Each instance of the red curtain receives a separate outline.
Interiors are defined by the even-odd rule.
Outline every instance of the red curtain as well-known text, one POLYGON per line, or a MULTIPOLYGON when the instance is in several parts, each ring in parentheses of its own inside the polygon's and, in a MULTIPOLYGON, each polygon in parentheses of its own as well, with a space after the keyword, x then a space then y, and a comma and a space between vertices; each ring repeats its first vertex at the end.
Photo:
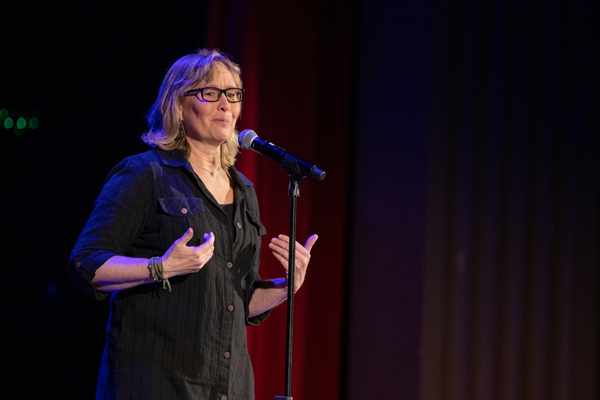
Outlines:
MULTIPOLYGON (((351 9, 346 5, 310 0, 298 5, 283 2, 254 0, 250 1, 212 1, 209 14, 208 45, 230 54, 241 66, 246 94, 239 129, 253 129, 262 137, 317 165, 328 173, 323 183, 309 178, 301 182, 298 203, 297 238, 302 244, 314 232, 320 236, 315 246, 307 280, 295 299, 292 395, 298 399, 338 398, 340 389, 344 248, 346 225, 346 178, 350 105, 350 68, 335 68, 350 63, 351 9)), ((289 211, 288 178, 282 167, 271 160, 251 152, 242 151, 236 166, 255 183, 261 210, 261 220, 269 232, 263 239, 261 274, 264 278, 282 277, 284 270, 265 247, 272 236, 289 231, 289 211)), ((259 327, 248 329, 248 344, 254 367, 257 399, 266 399, 284 395, 286 321, 286 306, 282 305, 273 311, 269 319, 259 327)))
POLYGON ((599 399, 598 374, 600 320, 599 285, 600 169, 597 108, 597 65, 590 49, 598 48, 592 32, 598 32, 587 2, 560 3, 474 1, 469 3, 451 2, 436 15, 436 55, 435 116, 430 142, 430 169, 425 252, 421 399, 567 399, 599 399))

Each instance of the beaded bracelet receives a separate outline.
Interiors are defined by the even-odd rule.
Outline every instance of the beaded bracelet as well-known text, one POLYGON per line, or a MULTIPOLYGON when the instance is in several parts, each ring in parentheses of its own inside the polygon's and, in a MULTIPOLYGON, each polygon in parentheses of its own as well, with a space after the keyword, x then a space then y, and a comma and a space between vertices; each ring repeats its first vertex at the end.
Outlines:
POLYGON ((151 272, 154 282, 163 282, 163 289, 166 289, 168 285, 169 292, 171 292, 171 287, 170 283, 168 279, 164 278, 163 273, 162 257, 152 257, 149 261, 148 267, 151 272))

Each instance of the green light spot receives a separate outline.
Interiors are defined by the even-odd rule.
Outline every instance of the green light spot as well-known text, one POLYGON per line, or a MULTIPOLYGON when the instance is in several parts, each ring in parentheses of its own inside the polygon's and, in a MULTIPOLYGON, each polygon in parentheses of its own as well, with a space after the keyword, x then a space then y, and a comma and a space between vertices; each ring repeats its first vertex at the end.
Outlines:
POLYGON ((4 120, 4 127, 7 129, 11 129, 13 127, 14 123, 13 119, 9 117, 4 120))
POLYGON ((0 108, 0 120, 1 120, 5 119, 8 115, 8 111, 6 109, 2 108, 1 110, 0 108))
POLYGON ((20 136, 23 132, 23 129, 19 129, 19 128, 15 126, 14 132, 16 136, 20 136))
POLYGON ((24 129, 27 124, 27 121, 22 117, 18 118, 18 119, 16 124, 17 128, 21 130, 24 129))
POLYGON ((30 129, 36 129, 39 125, 39 120, 36 118, 34 117, 30 119, 29 124, 30 129))

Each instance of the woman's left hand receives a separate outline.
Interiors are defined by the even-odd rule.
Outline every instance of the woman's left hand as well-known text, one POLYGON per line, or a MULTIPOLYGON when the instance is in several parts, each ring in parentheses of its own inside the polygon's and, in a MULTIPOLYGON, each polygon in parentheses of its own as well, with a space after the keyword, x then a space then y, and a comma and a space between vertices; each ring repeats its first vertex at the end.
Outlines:
MULTIPOLYGON (((307 240, 304 246, 297 242, 295 244, 295 267, 294 292, 296 292, 301 286, 305 278, 307 269, 311 256, 310 252, 314 244, 318 239, 318 235, 312 235, 307 240)), ((283 266, 288 271, 289 241, 289 237, 285 235, 280 235, 276 238, 272 238, 269 247, 275 257, 283 266)))

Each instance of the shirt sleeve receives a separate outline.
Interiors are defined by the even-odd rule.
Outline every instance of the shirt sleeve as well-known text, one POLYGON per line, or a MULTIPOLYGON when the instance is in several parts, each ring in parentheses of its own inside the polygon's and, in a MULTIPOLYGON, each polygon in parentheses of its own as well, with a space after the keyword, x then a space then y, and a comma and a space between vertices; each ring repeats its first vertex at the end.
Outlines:
POLYGON ((150 166, 128 157, 111 170, 97 199, 93 210, 72 252, 68 266, 69 276, 73 283, 86 294, 99 300, 106 298, 110 293, 95 291, 91 283, 95 275, 96 270, 109 259, 117 255, 126 255, 129 248, 142 229, 149 214, 153 178, 150 166))

